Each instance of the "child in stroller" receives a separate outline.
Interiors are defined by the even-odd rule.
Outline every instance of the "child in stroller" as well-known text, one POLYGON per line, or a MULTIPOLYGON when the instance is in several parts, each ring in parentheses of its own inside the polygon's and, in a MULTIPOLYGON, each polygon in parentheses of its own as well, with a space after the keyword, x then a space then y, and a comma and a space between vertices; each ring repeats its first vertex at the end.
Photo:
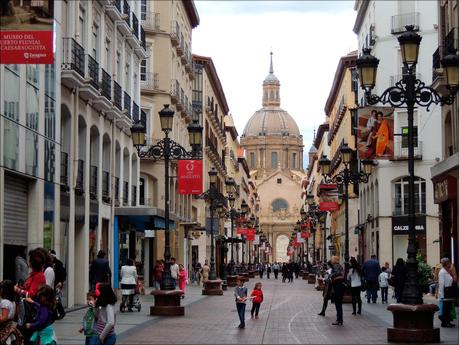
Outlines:
POLYGON ((124 312, 127 306, 129 312, 133 311, 133 307, 139 311, 141 310, 141 306, 137 288, 138 280, 137 272, 136 268, 134 264, 134 260, 129 258, 126 264, 121 267, 121 282, 122 300, 120 306, 120 311, 124 312))

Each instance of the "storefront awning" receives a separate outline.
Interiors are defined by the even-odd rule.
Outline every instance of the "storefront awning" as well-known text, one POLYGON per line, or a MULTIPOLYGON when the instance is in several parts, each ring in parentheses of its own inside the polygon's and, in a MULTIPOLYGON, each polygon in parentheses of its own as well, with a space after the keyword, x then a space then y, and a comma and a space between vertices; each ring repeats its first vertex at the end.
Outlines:
MULTIPOLYGON (((117 207, 115 210, 115 215, 120 217, 120 226, 124 228, 124 225, 128 225, 136 229, 136 231, 144 231, 145 229, 152 230, 161 230, 165 229, 164 210, 153 207, 117 207)), ((174 222, 179 219, 172 214, 170 214, 169 225, 169 230, 174 230, 174 222)))

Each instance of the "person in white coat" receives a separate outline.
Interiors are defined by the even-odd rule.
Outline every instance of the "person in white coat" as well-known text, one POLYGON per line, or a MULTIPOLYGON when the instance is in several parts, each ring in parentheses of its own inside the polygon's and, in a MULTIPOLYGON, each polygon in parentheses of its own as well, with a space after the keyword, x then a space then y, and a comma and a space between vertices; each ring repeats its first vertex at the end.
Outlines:
POLYGON ((447 258, 442 258, 440 262, 441 262, 442 268, 439 273, 438 294, 439 302, 441 306, 439 314, 439 317, 441 321, 441 327, 454 327, 455 325, 451 323, 452 319, 451 316, 452 308, 454 308, 454 301, 455 297, 454 288, 457 283, 457 278, 453 272, 452 267, 451 261, 447 258), (451 289, 451 292, 447 291, 451 289))
POLYGON ((122 266, 120 275, 121 277, 122 301, 120 305, 120 311, 124 311, 126 307, 126 303, 129 298, 129 301, 127 306, 129 312, 132 312, 133 300, 135 294, 135 290, 137 283, 137 271, 133 259, 127 258, 127 264, 122 266))

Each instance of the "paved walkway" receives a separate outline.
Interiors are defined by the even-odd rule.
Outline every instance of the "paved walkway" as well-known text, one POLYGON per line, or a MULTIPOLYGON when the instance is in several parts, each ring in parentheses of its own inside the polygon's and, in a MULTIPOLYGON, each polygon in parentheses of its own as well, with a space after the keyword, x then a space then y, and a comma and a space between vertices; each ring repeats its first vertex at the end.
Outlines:
MULTIPOLYGON (((250 302, 247 306, 247 314, 246 328, 242 330, 237 328, 239 323, 236 311, 232 289, 225 291, 224 296, 213 296, 203 297, 199 288, 190 286, 183 304, 187 305, 184 317, 151 317, 147 315, 152 296, 144 296, 143 309, 141 313, 117 314, 117 322, 118 344, 291 344, 377 344, 386 343, 386 328, 392 325, 392 314, 386 310, 387 305, 363 303, 363 316, 351 316, 352 308, 350 304, 344 305, 344 327, 330 325, 335 319, 335 309, 333 304, 329 305, 326 317, 317 316, 322 304, 322 294, 302 280, 296 280, 291 284, 281 282, 281 281, 262 279, 265 300, 261 307, 259 320, 250 320, 250 302)), ((59 344, 83 344, 83 337, 77 333, 78 323, 84 311, 70 313, 64 320, 56 322, 56 331, 59 338, 59 344)), ((458 330, 441 328, 442 343, 457 344, 458 330)), ((258 279, 251 279, 247 286, 250 292, 258 279)), ((435 301, 426 298, 425 303, 435 301)))

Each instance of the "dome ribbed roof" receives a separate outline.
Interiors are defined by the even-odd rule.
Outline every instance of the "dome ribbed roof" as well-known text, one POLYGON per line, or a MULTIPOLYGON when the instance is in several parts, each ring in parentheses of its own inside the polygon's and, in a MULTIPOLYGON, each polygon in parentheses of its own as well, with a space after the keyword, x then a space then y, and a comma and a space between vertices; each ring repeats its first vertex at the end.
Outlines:
POLYGON ((249 137, 250 136, 267 136, 271 135, 292 136, 300 137, 300 131, 294 119, 284 110, 278 107, 265 107, 254 113, 247 123, 244 129, 243 136, 249 137))

